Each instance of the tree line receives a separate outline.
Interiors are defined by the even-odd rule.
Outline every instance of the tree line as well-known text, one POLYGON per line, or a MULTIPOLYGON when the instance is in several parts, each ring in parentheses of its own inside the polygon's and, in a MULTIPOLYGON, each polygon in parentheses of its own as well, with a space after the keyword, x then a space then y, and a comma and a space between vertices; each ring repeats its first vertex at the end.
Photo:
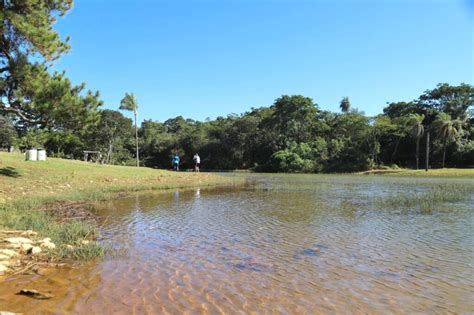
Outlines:
POLYGON ((258 171, 293 172, 348 172, 384 167, 423 167, 426 161, 425 149, 429 149, 430 167, 472 167, 474 163, 474 142, 473 121, 474 88, 471 84, 450 85, 444 82, 426 91, 415 100, 387 103, 381 114, 371 117, 352 107, 348 96, 340 101, 341 112, 337 113, 323 110, 310 98, 299 95, 283 95, 267 106, 252 109, 247 112, 204 121, 197 121, 179 116, 162 122, 145 119, 138 127, 137 120, 138 99, 132 94, 126 94, 121 103, 114 106, 118 110, 104 109, 99 92, 85 91, 85 84, 72 85, 64 72, 52 72, 50 68, 52 63, 69 49, 68 39, 61 39, 51 25, 71 8, 72 0, 22 1, 0 1, 0 10, 3 19, 0 42, 0 147, 14 146, 23 149, 44 147, 50 156, 78 159, 83 156, 82 150, 96 150, 102 153, 101 159, 103 163, 169 168, 172 154, 180 154, 184 168, 191 167, 193 155, 198 152, 204 169, 252 169, 258 171), (124 116, 120 109, 134 112, 134 121, 124 116))
MULTIPOLYGON (((202 122, 178 116, 162 122, 145 119, 139 127, 117 110, 103 109, 95 110, 98 117, 96 123, 77 129, 36 126, 25 128, 3 118, 0 123, 2 146, 15 145, 22 149, 37 147, 45 148, 51 156, 77 159, 82 157, 82 150, 97 150, 103 152, 103 163, 133 165, 138 152, 142 166, 169 168, 171 157, 177 153, 182 157, 183 167, 192 167, 192 156, 199 152, 204 169, 252 169, 257 171, 296 172, 351 172, 383 167, 424 167, 427 132, 432 133, 429 142, 431 167, 471 167, 474 160, 474 141, 472 109, 473 87, 466 84, 455 86, 440 84, 432 90, 428 90, 415 101, 389 103, 380 115, 369 117, 356 109, 351 108, 349 99, 345 97, 341 102, 341 114, 322 110, 310 98, 299 95, 279 97, 271 106, 256 108, 240 115, 233 114, 202 122)), ((132 99, 132 105, 122 103, 121 108, 136 111, 136 98, 128 94, 123 100, 132 99)))

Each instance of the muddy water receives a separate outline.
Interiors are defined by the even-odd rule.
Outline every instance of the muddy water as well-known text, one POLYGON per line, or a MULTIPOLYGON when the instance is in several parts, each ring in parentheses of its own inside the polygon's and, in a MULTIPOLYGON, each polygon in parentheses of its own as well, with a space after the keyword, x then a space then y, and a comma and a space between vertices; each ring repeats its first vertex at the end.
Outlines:
POLYGON ((101 242, 114 250, 104 261, 55 270, 41 276, 16 276, 0 284, 0 309, 16 312, 113 314, 180 314, 184 312, 217 314, 252 313, 294 314, 315 313, 397 313, 473 313, 474 212, 472 208, 474 181, 341 176, 254 176, 255 185, 243 188, 184 191, 121 199, 102 205, 97 213, 106 219, 101 232, 101 242), (469 185, 471 193, 465 201, 441 205, 431 211, 422 211, 416 206, 401 209, 395 205, 388 207, 379 201, 394 194, 423 189, 440 184, 447 185, 456 184, 469 185), (38 289, 55 295, 51 300, 39 301, 11 294, 25 287, 38 289))

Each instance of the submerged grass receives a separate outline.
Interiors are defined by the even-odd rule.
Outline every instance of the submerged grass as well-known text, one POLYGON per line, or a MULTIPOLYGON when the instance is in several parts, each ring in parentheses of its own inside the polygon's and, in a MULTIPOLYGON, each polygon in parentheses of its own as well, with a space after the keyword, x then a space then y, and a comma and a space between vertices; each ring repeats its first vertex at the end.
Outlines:
POLYGON ((93 203, 114 198, 119 193, 159 190, 234 184, 235 179, 227 178, 210 174, 182 173, 144 168, 92 164, 79 161, 73 161, 58 159, 49 159, 43 162, 24 161, 23 156, 19 154, 0 153, 0 228, 20 230, 33 230, 37 232, 43 237, 50 237, 57 248, 46 253, 52 258, 62 259, 66 258, 81 259, 85 260, 103 256, 104 248, 94 242, 82 242, 95 239, 97 235, 97 225, 93 222, 85 222, 77 220, 62 221, 58 214, 53 211, 41 211, 37 210, 48 204, 52 204, 59 201, 72 202, 81 201, 93 203))
POLYGON ((431 185, 418 190, 413 187, 397 194, 396 195, 379 199, 379 204, 393 208, 403 208, 407 209, 409 208, 421 210, 423 212, 429 212, 436 209, 447 203, 451 203, 460 202, 471 198, 472 194, 474 193, 474 189, 472 185, 464 184, 438 184, 436 185, 431 185))
POLYGON ((453 178, 474 178, 474 168, 443 168, 441 169, 431 169, 427 172, 421 169, 420 170, 408 169, 379 169, 361 172, 357 174, 372 175, 378 175, 406 177, 430 177, 453 178))

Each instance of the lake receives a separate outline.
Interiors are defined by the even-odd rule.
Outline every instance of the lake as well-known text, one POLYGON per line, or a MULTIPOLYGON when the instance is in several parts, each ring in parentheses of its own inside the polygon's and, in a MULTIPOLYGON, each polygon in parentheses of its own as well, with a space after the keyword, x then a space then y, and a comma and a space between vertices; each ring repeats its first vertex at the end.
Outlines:
POLYGON ((246 175, 249 183, 243 187, 236 187, 165 192, 152 195, 140 195, 114 200, 100 205, 97 211, 102 223, 100 240, 109 250, 104 260, 48 271, 42 276, 17 276, 0 286, 0 310, 49 312, 178 314, 185 312, 217 314, 253 313, 266 314, 426 313, 474 313, 473 293, 474 289, 473 265, 474 259, 474 180, 343 175, 246 175), (464 199, 434 205, 396 204, 397 196, 422 193, 433 187, 462 187, 466 191, 464 199), (55 296, 52 300, 40 301, 10 294, 25 287, 49 292, 55 296))

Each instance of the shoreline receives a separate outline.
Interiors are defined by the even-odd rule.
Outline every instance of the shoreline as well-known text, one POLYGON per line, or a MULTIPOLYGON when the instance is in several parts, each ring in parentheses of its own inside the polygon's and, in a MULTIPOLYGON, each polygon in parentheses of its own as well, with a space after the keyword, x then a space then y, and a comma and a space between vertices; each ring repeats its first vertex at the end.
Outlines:
MULTIPOLYGON (((53 264, 70 260, 89 260, 103 256, 104 248, 95 242, 98 231, 98 224, 92 211, 95 203, 128 196, 137 193, 151 193, 164 192, 173 189, 199 188, 228 186, 237 184, 238 179, 221 176, 214 174, 178 172, 122 166, 100 165, 79 161, 74 161, 51 158, 43 162, 24 161, 23 155, 0 152, 0 230, 13 233, 19 237, 28 230, 35 234, 30 244, 39 245, 38 240, 49 238, 54 245, 33 256, 34 260, 53 264)), ((3 268, 3 274, 14 273, 26 267, 24 263, 32 259, 32 254, 18 247, 17 253, 8 258, 7 269, 3 268)), ((0 240, 0 250, 7 249, 10 245, 2 234, 0 240)))
MULTIPOLYGON (((184 190, 189 190, 197 188, 203 189, 222 188, 234 186, 238 183, 225 182, 221 184, 210 184, 206 186, 179 186, 167 188, 155 188, 144 190, 123 191, 104 193, 100 199, 77 198, 70 200, 57 199, 56 201, 49 201, 29 210, 33 214, 41 214, 51 219, 50 223, 58 227, 62 233, 73 234, 68 237, 62 238, 47 236, 44 231, 22 230, 7 227, 0 229, 0 280, 19 274, 38 273, 39 268, 53 268, 70 264, 76 261, 88 261, 103 258, 105 248, 96 242, 98 230, 100 223, 94 211, 98 203, 105 202, 115 199, 130 197, 134 195, 167 193, 175 189, 184 190), (44 240, 53 245, 50 247, 44 246, 44 240), (20 240, 17 242, 7 241, 12 238, 20 240), (38 252, 33 252, 31 248, 39 248, 38 252)), ((0 204, 0 211, 5 210, 0 204)), ((27 211, 17 208, 16 211, 27 211)))
MULTIPOLYGON (((68 260, 90 260, 104 255, 104 248, 94 242, 97 236, 98 224, 92 211, 96 203, 129 196, 138 193, 142 194, 167 192, 173 189, 183 189, 221 187, 240 185, 245 181, 242 175, 259 173, 236 171, 227 173, 238 176, 228 176, 211 173, 177 172, 152 169, 144 167, 139 168, 123 166, 101 165, 79 161, 58 159, 49 159, 44 162, 23 161, 23 155, 0 152, 0 230, 15 230, 20 233, 30 230, 38 233, 38 238, 50 238, 57 248, 44 251, 41 255, 48 262, 60 262, 68 260)), ((422 170, 394 169, 378 169, 365 172, 338 174, 312 174, 316 175, 351 175, 355 176, 370 175, 401 177, 439 177, 474 178, 474 169, 437 169, 426 172, 422 170)), ((0 238, 0 245, 5 239, 0 238)))

